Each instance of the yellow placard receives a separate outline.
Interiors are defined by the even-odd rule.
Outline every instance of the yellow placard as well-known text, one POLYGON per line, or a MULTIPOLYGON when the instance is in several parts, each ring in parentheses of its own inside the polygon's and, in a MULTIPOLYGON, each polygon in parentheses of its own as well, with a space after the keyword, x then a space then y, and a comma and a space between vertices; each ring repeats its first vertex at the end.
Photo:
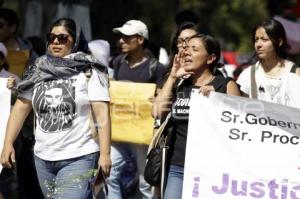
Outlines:
POLYGON ((153 99, 156 87, 156 84, 144 83, 138 83, 115 81, 110 81, 110 89, 111 105, 110 105, 112 124, 112 140, 115 141, 126 142, 140 144, 149 144, 152 138, 153 132, 153 128, 154 120, 151 115, 152 105, 151 99, 153 99))
POLYGON ((8 51, 7 62, 9 66, 9 67, 8 71, 14 74, 20 76, 18 77, 22 77, 23 74, 25 70, 25 68, 28 63, 29 57, 30 55, 30 51, 28 50, 23 50, 19 51, 8 51))

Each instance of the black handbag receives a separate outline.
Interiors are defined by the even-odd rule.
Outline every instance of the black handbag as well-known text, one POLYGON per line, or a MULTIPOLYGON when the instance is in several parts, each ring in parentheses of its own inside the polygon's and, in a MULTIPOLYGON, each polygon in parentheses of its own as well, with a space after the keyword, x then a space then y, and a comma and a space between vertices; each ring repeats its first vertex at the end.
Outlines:
POLYGON ((169 122, 170 114, 169 114, 166 119, 154 135, 148 149, 147 160, 144 172, 144 177, 145 179, 150 185, 158 187, 164 184, 165 174, 166 163, 167 159, 167 155, 169 147, 169 142, 171 134, 169 122))

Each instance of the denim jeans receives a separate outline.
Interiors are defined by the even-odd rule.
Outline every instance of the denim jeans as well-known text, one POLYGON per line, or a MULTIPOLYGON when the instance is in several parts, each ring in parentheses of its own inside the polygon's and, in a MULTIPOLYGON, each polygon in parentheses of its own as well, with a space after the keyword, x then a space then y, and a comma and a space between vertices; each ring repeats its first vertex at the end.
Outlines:
POLYGON ((180 199, 182 198, 183 184, 184 168, 179 166, 173 165, 171 165, 169 169, 168 174, 166 181, 166 183, 164 195, 164 199, 180 199))
POLYGON ((40 186, 42 190, 43 194, 46 199, 92 199, 92 192, 90 183, 93 178, 93 172, 97 167, 99 156, 99 152, 90 154, 70 159, 63 160, 57 161, 49 161, 43 160, 35 156, 35 163, 37 171, 40 186))
POLYGON ((130 144, 126 143, 116 143, 116 142, 112 144, 111 151, 112 167, 110 175, 108 179, 108 194, 107 199, 120 199, 125 198, 122 196, 121 179, 121 174, 122 170, 126 164, 126 157, 133 155, 137 162, 137 167, 139 175, 139 191, 143 199, 152 199, 156 198, 151 191, 151 187, 144 179, 144 171, 146 160, 147 151, 148 147, 143 145, 130 144))

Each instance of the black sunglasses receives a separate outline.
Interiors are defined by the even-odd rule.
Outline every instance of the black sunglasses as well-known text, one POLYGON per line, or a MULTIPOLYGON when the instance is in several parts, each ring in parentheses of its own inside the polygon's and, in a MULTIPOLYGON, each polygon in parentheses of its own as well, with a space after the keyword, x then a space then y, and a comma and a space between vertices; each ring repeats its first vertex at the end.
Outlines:
POLYGON ((68 41, 68 39, 70 35, 64 34, 59 34, 57 35, 53 33, 48 33, 47 36, 47 42, 50 44, 54 43, 54 42, 57 37, 58 42, 61 44, 66 44, 68 41))
POLYGON ((131 39, 132 38, 140 36, 138 34, 130 35, 118 34, 117 37, 117 39, 122 39, 120 38, 127 40, 131 39))

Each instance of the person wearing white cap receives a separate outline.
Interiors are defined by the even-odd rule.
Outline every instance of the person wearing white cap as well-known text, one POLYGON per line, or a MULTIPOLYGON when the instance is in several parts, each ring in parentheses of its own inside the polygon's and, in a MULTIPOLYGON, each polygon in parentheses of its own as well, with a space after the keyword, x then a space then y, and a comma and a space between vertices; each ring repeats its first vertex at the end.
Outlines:
POLYGON ((122 27, 114 28, 113 31, 115 33, 120 33, 127 36, 139 35, 140 36, 147 40, 149 39, 149 35, 147 26, 142 21, 138 20, 128 20, 122 27))
MULTIPOLYGON (((152 57, 149 57, 145 49, 147 47, 147 43, 149 39, 149 34, 147 26, 141 20, 128 20, 123 26, 113 29, 113 32, 119 34, 119 47, 122 53, 111 60, 111 66, 114 70, 114 79, 118 81, 127 81, 143 83, 154 83, 157 85, 158 89, 162 87, 163 83, 163 76, 165 72, 164 66, 158 62, 158 60, 152 57)), ((155 198, 154 194, 151 191, 151 186, 145 181, 143 176, 146 160, 147 150, 147 146, 137 145, 138 144, 116 143, 113 142, 111 149, 112 167, 111 174, 108 180, 108 199, 121 199, 125 197, 121 192, 125 190, 121 185, 121 176, 122 170, 127 168, 126 161, 126 157, 129 155, 133 155, 137 162, 137 166, 139 175, 139 195, 142 195, 142 199, 151 199, 155 198)))

